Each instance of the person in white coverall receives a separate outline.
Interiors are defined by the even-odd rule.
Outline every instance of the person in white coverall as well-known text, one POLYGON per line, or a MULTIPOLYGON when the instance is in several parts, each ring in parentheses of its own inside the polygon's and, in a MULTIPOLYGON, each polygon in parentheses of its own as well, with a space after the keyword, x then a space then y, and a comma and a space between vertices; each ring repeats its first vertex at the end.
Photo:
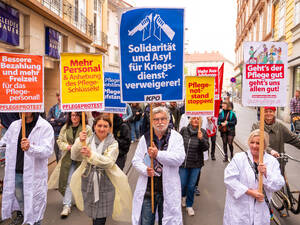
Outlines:
POLYGON ((132 225, 154 225, 156 213, 153 214, 151 210, 151 177, 154 176, 154 198, 155 212, 157 211, 159 225, 182 225, 181 196, 181 184, 179 174, 179 167, 183 162, 185 158, 185 154, 182 136, 175 130, 168 128, 168 126, 170 119, 170 114, 167 108, 161 106, 153 109, 153 126, 154 130, 153 137, 154 147, 150 147, 150 131, 146 132, 139 141, 132 164, 140 174, 137 183, 134 195, 132 214, 132 225), (150 157, 154 157, 154 170, 150 166, 150 157))
MULTIPOLYGON (((226 168, 224 174, 224 182, 227 189, 226 196, 226 200, 224 212, 223 225, 270 225, 270 201, 272 193, 280 189, 284 184, 284 180, 281 174, 277 159, 264 151, 263 163, 259 165, 259 130, 255 130, 249 135, 248 143, 250 150, 235 154, 233 158, 226 168), (264 195, 258 191, 258 172, 263 173, 263 183, 264 195)), ((269 143, 269 136, 265 131, 264 136, 264 149, 266 149, 269 143)))
POLYGON ((12 217, 12 212, 17 210, 17 215, 11 224, 17 225, 19 224, 40 225, 43 218, 47 202, 47 190, 48 168, 48 158, 53 154, 54 138, 54 132, 52 126, 37 113, 25 113, 26 131, 26 138, 22 138, 21 120, 14 121, 10 126, 0 142, 0 146, 6 145, 6 160, 4 180, 4 186, 2 198, 2 219, 7 219, 12 217))

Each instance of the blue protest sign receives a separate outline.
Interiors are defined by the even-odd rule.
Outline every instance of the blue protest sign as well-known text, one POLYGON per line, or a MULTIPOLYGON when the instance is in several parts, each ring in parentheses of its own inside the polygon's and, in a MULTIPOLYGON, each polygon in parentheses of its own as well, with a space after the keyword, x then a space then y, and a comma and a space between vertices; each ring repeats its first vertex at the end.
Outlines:
POLYGON ((183 99, 183 47, 184 15, 184 9, 150 8, 140 8, 126 11, 122 15, 120 27, 120 41, 121 63, 121 94, 123 102, 144 102, 177 101, 183 99))
POLYGON ((105 109, 101 112, 114 113, 126 113, 126 105, 125 103, 121 103, 120 88, 120 73, 104 72, 104 89, 105 105, 105 109))

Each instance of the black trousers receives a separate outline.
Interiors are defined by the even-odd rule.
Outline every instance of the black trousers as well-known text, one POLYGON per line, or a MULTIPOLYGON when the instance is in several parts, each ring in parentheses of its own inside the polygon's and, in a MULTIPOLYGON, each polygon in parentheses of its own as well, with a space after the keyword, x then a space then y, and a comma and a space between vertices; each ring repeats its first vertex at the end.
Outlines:
POLYGON ((216 140, 216 135, 211 137, 210 136, 211 142, 211 156, 215 156, 215 152, 216 140))
POLYGON ((106 217, 102 218, 97 218, 93 220, 93 225, 105 225, 106 221, 106 217))

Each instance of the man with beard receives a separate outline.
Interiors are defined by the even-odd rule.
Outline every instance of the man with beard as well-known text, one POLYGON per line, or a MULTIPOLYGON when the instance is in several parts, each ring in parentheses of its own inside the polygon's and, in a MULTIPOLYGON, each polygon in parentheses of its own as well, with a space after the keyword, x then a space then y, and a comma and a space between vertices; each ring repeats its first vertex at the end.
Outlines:
POLYGON ((158 212, 159 224, 163 224, 182 225, 181 198, 181 193, 179 171, 179 167, 183 162, 185 158, 185 154, 182 136, 174 130, 169 128, 170 114, 167 108, 162 106, 160 106, 153 109, 153 144, 150 143, 150 131, 146 132, 139 141, 132 163, 139 173, 139 176, 134 195, 132 214, 132 225, 145 224, 154 225, 156 212, 158 212), (154 177, 154 213, 152 213, 151 204, 151 177, 154 177), (150 158, 154 158, 154 169, 150 167, 150 158))

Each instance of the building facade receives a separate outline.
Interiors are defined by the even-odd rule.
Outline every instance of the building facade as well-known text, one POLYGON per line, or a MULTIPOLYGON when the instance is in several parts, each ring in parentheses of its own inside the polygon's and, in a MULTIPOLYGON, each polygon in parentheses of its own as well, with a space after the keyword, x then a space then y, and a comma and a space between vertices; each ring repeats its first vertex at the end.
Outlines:
MULTIPOLYGON (((108 70, 109 53, 108 36, 108 27, 118 27, 118 20, 108 22, 109 11, 113 7, 131 7, 122 0, 0 0, 0 29, 10 29, 6 32, 18 32, 14 34, 18 39, 17 43, 10 40, 6 40, 4 35, 0 35, 0 52, 24 53, 29 54, 44 55, 44 85, 45 107, 46 113, 56 102, 55 92, 59 90, 60 84, 60 60, 59 55, 61 52, 78 53, 95 53, 103 55, 104 62, 103 67, 104 71, 108 70), (53 48, 56 53, 53 55, 53 48)), ((117 39, 117 33, 112 39, 117 39)))
POLYGON ((236 33, 236 40, 235 51, 236 55, 235 68, 235 77, 237 81, 236 85, 234 89, 238 96, 241 96, 242 90, 242 81, 243 57, 243 41, 271 41, 272 37, 273 17, 273 13, 272 0, 237 0, 237 10, 236 33))
POLYGON ((189 54, 190 53, 185 53, 184 58, 184 75, 187 76, 196 76, 196 71, 197 67, 216 67, 220 68, 223 63, 224 63, 224 67, 223 86, 223 91, 226 91, 230 93, 232 92, 232 88, 233 84, 230 82, 230 78, 233 77, 234 73, 234 64, 217 51, 215 53, 214 51, 210 53, 206 52, 202 53, 197 52, 189 54))
MULTIPOLYGON (((288 103, 293 96, 296 90, 300 90, 300 28, 300 1, 296 0, 273 0, 274 12, 274 41, 285 41, 288 45, 288 82, 287 93, 288 91, 287 100, 288 103)), ((281 108, 280 112, 282 117, 288 122, 290 118, 290 109, 288 104, 289 107, 281 108)))

